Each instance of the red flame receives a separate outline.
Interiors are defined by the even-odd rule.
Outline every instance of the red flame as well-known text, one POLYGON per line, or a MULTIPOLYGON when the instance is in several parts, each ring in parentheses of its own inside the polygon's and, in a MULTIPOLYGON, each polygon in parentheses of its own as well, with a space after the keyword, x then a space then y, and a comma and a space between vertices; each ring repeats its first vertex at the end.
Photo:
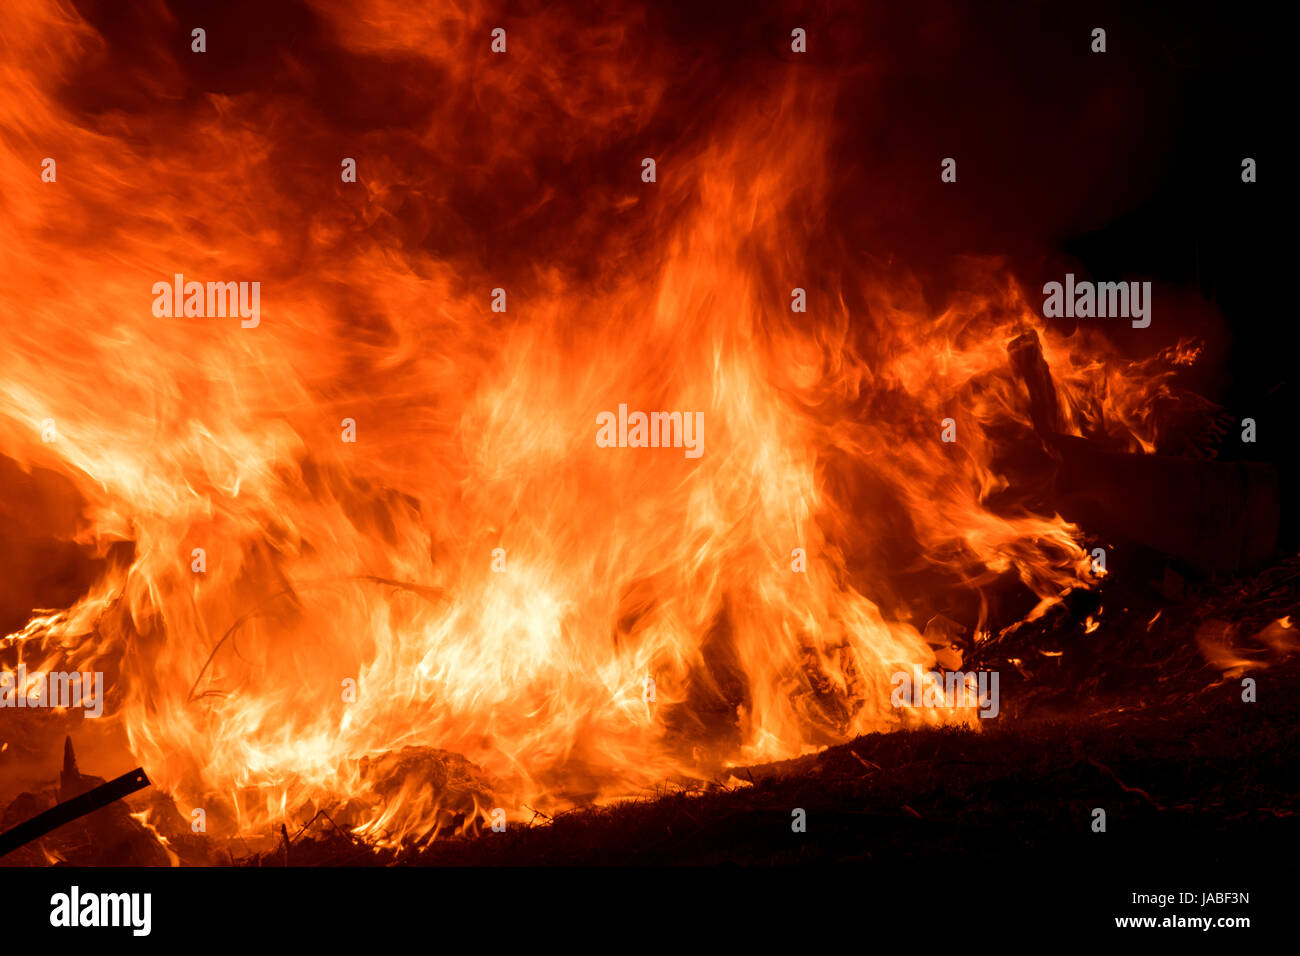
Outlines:
POLYGON ((64 102, 60 85, 104 43, 69 7, 19 0, 7 9, 0 100, 0 297, 8 345, 0 356, 0 439, 11 458, 67 476, 85 502, 76 541, 106 559, 103 573, 72 608, 42 612, 6 640, 31 667, 110 671, 109 723, 180 809, 207 807, 213 832, 250 833, 305 807, 351 802, 357 832, 380 841, 425 835, 453 818, 618 798, 672 777, 708 778, 737 763, 784 758, 909 721, 975 721, 970 711, 890 707, 890 673, 937 660, 917 624, 930 617, 898 579, 919 574, 967 592, 1014 574, 1038 601, 1031 618, 1093 578, 1077 527, 1019 503, 999 461, 1009 440, 1031 435, 1027 396, 1008 364, 1007 343, 1033 328, 1059 388, 1064 431, 1101 430, 1133 450, 1152 448, 1149 405, 1169 370, 1192 356, 1189 343, 1139 364, 1119 362, 1094 330, 1063 338, 1000 262, 971 262, 965 292, 941 303, 901 267, 846 255, 819 261, 821 211, 830 200, 835 83, 823 74, 764 80, 719 123, 668 139, 651 123, 667 82, 625 43, 639 25, 585 26, 548 11, 511 29, 508 70, 489 59, 490 18, 472 4, 418 20, 403 3, 313 3, 324 27, 351 56, 405 64, 440 95, 387 106, 399 117, 383 129, 361 121, 346 148, 316 137, 291 100, 258 89, 170 104, 171 75, 139 78, 156 108, 88 113, 64 102), (567 229, 587 268, 560 268, 541 248, 524 264, 487 251, 560 196, 543 171, 577 156, 602 155, 616 173, 567 229), (597 446, 598 414, 628 408, 704 413, 703 453, 597 446), (153 285, 178 273, 199 281, 261 282, 261 321, 152 315, 153 285), (477 224, 462 198, 499 188, 514 216, 477 224), (285 142, 311 138, 317 166, 286 163, 285 142), (448 155, 436 170, 410 164, 428 148, 448 155), (346 156, 358 160, 357 183, 338 179, 346 156), (56 183, 39 178, 42 157, 58 160, 56 183), (642 181, 642 155, 657 159, 656 182, 642 181), (792 289, 805 290, 807 313, 792 312, 792 289), (495 288, 506 289, 506 312, 490 311, 495 288), (647 145, 626 153, 630 131, 647 145))

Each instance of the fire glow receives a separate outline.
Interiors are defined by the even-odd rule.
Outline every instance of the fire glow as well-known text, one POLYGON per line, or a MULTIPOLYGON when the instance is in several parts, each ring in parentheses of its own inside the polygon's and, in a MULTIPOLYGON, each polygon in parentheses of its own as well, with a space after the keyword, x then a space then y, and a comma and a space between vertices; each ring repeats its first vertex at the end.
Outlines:
MULTIPOLYGON (((904 538, 919 567, 966 594, 1011 575, 1032 595, 1030 620, 1094 577, 1079 528, 1019 503, 997 463, 1007 433, 1030 434, 1030 410, 1006 358, 1011 339, 1034 330, 1059 388, 1064 432, 1108 430, 1139 450, 1152 442, 1145 413, 1160 374, 1122 375, 1091 328, 1065 339, 998 262, 974 265, 975 288, 935 306, 901 267, 809 256, 832 182, 835 86, 825 74, 804 73, 732 101, 723 121, 694 131, 659 158, 657 183, 641 180, 641 156, 610 149, 651 124, 665 82, 614 52, 581 69, 549 48, 510 39, 510 68, 490 69, 434 20, 391 30, 393 5, 313 4, 341 47, 356 56, 417 58, 446 79, 427 115, 370 131, 353 182, 338 182, 339 157, 322 143, 317 169, 278 166, 282 140, 309 123, 271 93, 209 94, 184 117, 165 109, 83 115, 57 97, 60 79, 101 41, 70 9, 21 0, 6 14, 0 264, 8 346, 0 357, 0 443, 11 458, 64 476, 83 499, 76 541, 106 559, 100 576, 70 609, 42 613, 2 642, 37 667, 110 672, 105 715, 154 782, 183 808, 206 807, 215 833, 253 834, 307 807, 348 805, 354 831, 380 842, 422 838, 498 805, 514 815, 636 795, 664 780, 714 780, 730 766, 798 756, 859 735, 922 723, 980 725, 973 707, 891 707, 891 674, 932 668, 937 656, 918 626, 939 599, 907 603, 875 541, 904 538), (402 166, 401 143, 463 138, 465 189, 497 177, 536 183, 558 146, 533 113, 539 102, 561 125, 565 150, 609 153, 620 172, 572 232, 593 268, 562 269, 540 248, 509 282, 478 241, 449 249, 434 221, 454 217, 458 184, 402 166), (182 309, 182 276, 257 276, 250 301, 223 286, 257 333, 182 309), (695 410, 663 425, 686 455, 638 454, 626 408, 695 410), (476 768, 456 795, 431 785, 402 754, 459 754, 476 768), (617 450, 592 438, 619 408, 617 450), (32 174, 45 153, 59 158, 56 183, 32 174), (506 285, 512 312, 490 312, 491 290, 506 285), (807 313, 791 312, 788 288, 807 288, 807 313), (304 206, 297 180, 330 182, 304 206), (957 442, 940 443, 943 420, 955 420, 957 442)), ((637 30, 555 22, 549 33, 577 49, 609 49, 637 30)), ((494 24, 464 12, 456 31, 485 38, 494 24)))

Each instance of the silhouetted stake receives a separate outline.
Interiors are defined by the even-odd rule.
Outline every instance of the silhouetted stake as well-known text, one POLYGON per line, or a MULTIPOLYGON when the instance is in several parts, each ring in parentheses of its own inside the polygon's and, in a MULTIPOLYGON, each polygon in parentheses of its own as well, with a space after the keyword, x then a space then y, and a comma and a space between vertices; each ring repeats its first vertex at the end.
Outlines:
POLYGON ((59 794, 61 799, 66 800, 82 794, 86 789, 81 783, 81 776, 77 763, 70 735, 65 738, 64 758, 63 767, 60 775, 59 794))
POLYGON ((1163 455, 1107 451, 1088 439, 1060 433, 1062 422, 1058 394, 1036 333, 1031 330, 1015 338, 1007 347, 1010 364, 1029 394, 1031 424, 1059 467, 1047 502, 1067 519, 1108 537, 1119 537, 1179 558, 1204 572, 1233 572, 1264 566, 1275 552, 1281 520, 1281 483, 1276 467, 1267 463, 1215 461, 1163 455))
POLYGON ((1035 431, 1040 438, 1047 439, 1061 431, 1061 417, 1058 397, 1050 369, 1043 355, 1040 341, 1036 332, 1031 329, 1018 336, 1009 343, 1007 349, 1011 366, 1025 385, 1030 397, 1030 417, 1035 431))
POLYGON ((149 786, 150 782, 142 768, 138 768, 74 798, 67 800, 0 835, 0 858, 63 825, 149 786))

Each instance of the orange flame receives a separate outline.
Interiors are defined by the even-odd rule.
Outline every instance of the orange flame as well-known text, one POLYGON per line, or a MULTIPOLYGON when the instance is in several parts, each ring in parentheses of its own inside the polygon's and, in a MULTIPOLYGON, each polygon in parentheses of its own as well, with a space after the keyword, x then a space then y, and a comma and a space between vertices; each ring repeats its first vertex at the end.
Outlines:
POLYGON ((1190 345, 1136 367, 1112 360, 1096 332, 1059 336, 998 262, 972 263, 972 289, 937 308, 901 268, 847 258, 832 270, 817 261, 818 210, 828 201, 835 87, 823 75, 769 83, 722 124, 659 150, 659 182, 640 182, 640 154, 615 157, 628 171, 572 229, 590 248, 590 274, 579 277, 539 259, 508 282, 485 253, 435 251, 434 220, 455 214, 451 184, 403 166, 402 136, 456 149, 465 178, 517 170, 544 205, 554 194, 537 173, 545 152, 621 150, 629 131, 646 130, 665 85, 618 52, 635 23, 615 29, 529 20, 505 70, 484 63, 490 23, 473 5, 421 23, 395 2, 314 4, 349 53, 436 68, 448 97, 398 135, 358 134, 361 175, 305 207, 295 180, 338 177, 338 158, 323 144, 319 169, 284 168, 279 146, 303 122, 270 93, 210 94, 191 108, 87 115, 59 99, 60 83, 104 42, 69 6, 18 0, 7 11, 0 97, 0 298, 8 340, 0 359, 0 441, 13 459, 67 475, 85 500, 80 542, 108 559, 103 575, 73 608, 41 613, 5 641, 42 666, 112 667, 114 716, 131 751, 181 808, 207 807, 216 831, 251 833, 311 805, 360 804, 352 825, 373 840, 418 839, 462 821, 633 794, 666 778, 722 776, 729 765, 783 758, 911 721, 979 723, 966 709, 891 708, 889 674, 936 660, 891 581, 904 570, 942 572, 950 586, 977 589, 1012 573, 1039 599, 1031 619, 1093 578, 1077 527, 992 500, 1009 489, 996 460, 1008 430, 1029 435, 1027 400, 1006 359, 1009 339, 1036 328, 1057 382, 1067 430, 1101 423, 1132 449, 1152 447, 1145 405, 1163 370, 1188 359, 1190 345), (704 453, 596 447, 596 415, 619 406, 704 413, 704 453), (152 285, 177 273, 203 281, 261 281, 262 321, 151 316, 152 285), (585 66, 540 39, 580 31, 585 66), (894 568, 880 541, 907 540, 916 567, 894 568), (509 286, 507 313, 488 311, 491 289, 509 286), (791 313, 789 287, 806 289, 809 313, 791 313), (58 158, 57 183, 40 182, 41 157, 58 158), (957 443, 939 441, 943 419, 955 419, 957 443), (340 441, 342 419, 356 421, 356 443, 340 441))

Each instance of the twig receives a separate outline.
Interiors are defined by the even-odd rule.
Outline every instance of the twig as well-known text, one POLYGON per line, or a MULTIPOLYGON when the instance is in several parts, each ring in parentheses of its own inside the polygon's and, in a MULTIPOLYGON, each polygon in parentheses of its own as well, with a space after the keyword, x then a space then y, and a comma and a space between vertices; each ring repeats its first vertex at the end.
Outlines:
POLYGON ((1112 770, 1094 759, 1090 757, 1086 758, 1088 763, 1108 774, 1125 792, 1134 793, 1140 796, 1156 809, 1163 811, 1164 807, 1154 801, 1148 793, 1140 788, 1130 787, 1123 783, 1112 770))
POLYGON ((859 756, 851 747, 848 751, 864 768, 867 768, 868 772, 878 772, 881 770, 880 766, 859 756))
POLYGON ((407 590, 433 600, 440 599, 444 593, 441 589, 370 575, 361 575, 300 585, 282 590, 271 595, 258 604, 255 608, 238 618, 224 633, 213 647, 192 686, 187 697, 187 702, 194 700, 197 687, 221 647, 244 623, 263 612, 271 602, 285 596, 296 596, 298 592, 316 587, 325 587, 344 582, 361 580, 407 590))
POLYGON ((554 821, 554 818, 550 815, 542 811, 523 805, 525 809, 531 810, 534 815, 530 822, 530 828, 539 815, 544 817, 549 820, 554 821))

